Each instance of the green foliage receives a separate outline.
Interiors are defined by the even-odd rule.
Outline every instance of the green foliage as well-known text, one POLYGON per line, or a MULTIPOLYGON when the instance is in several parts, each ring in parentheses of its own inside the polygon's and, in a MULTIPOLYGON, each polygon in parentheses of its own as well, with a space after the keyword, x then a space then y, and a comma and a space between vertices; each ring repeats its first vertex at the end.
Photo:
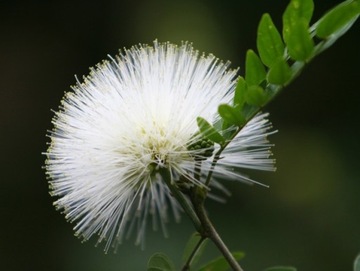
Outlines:
POLYGON ((276 63, 278 59, 282 59, 284 55, 284 45, 281 37, 269 14, 264 14, 261 19, 258 29, 257 36, 257 48, 259 52, 260 57, 262 61, 266 66, 271 67, 276 63))
POLYGON ((274 266, 276 267, 271 267, 264 270, 265 271, 296 271, 297 269, 293 267, 287 266, 274 266))
POLYGON ((311 38, 309 29, 309 25, 314 9, 314 5, 312 0, 292 0, 286 9, 283 15, 283 32, 284 40, 287 46, 287 50, 289 55, 292 59, 302 61, 306 61, 312 54, 314 47, 314 43, 311 38))
POLYGON ((259 86, 255 85, 249 87, 247 92, 246 95, 246 100, 249 105, 253 105, 258 107, 262 106, 266 103, 268 98, 263 88, 259 86))
POLYGON ((203 136, 209 139, 214 142, 219 143, 217 144, 222 144, 225 140, 221 134, 208 122, 203 118, 202 117, 198 117, 197 119, 197 123, 201 133, 203 134, 203 136))
POLYGON ((176 270, 174 265, 170 259, 169 260, 168 256, 162 253, 155 253, 155 254, 151 256, 148 262, 147 267, 147 271, 174 271, 176 270))
POLYGON ((307 61, 312 56, 314 48, 314 43, 310 34, 309 29, 308 23, 303 19, 299 19, 296 24, 293 25, 291 31, 291 35, 289 35, 286 41, 288 52, 290 57, 295 60, 302 61, 307 61))
POLYGON ((279 85, 284 85, 291 79, 292 73, 291 69, 287 63, 284 59, 279 59, 275 65, 269 70, 267 77, 268 82, 272 84, 279 85))
POLYGON ((314 8, 314 4, 312 0, 291 0, 285 11, 283 15, 283 36, 286 43, 287 43, 288 38, 292 35, 292 31, 293 29, 298 23, 300 21, 306 22, 308 26, 311 20, 314 8))
POLYGON ((346 31, 348 28, 350 23, 359 16, 360 12, 360 1, 356 0, 349 0, 351 1, 346 1, 340 4, 330 11, 320 19, 316 29, 316 35, 321 38, 325 39, 332 35, 336 35, 336 33, 346 31))
POLYGON ((354 271, 360 271, 360 253, 356 258, 354 262, 354 271))
POLYGON ((239 107, 234 107, 227 104, 221 104, 220 106, 219 104, 218 110, 219 114, 227 123, 238 126, 243 126, 245 123, 246 122, 244 117, 241 113, 239 109, 239 107))
POLYGON ((247 84, 244 78, 240 76, 238 79, 237 85, 235 89, 234 100, 234 104, 240 106, 241 108, 244 104, 246 100, 247 84))
MULTIPOLYGON (((220 257, 213 260, 198 270, 201 271, 224 271, 229 270, 229 266, 228 263, 224 257, 220 257)), ((233 252, 232 254, 234 258, 238 261, 244 258, 245 254, 242 252, 233 252)))
POLYGON ((314 48, 314 43, 311 38, 309 29, 309 25, 314 9, 314 4, 312 0, 292 0, 287 7, 283 15, 283 32, 284 40, 286 44, 288 53, 291 58, 295 60, 305 61, 311 56, 314 48))
MULTIPOLYGON (((326 14, 314 25, 310 26, 314 8, 313 0, 291 0, 282 17, 283 21, 282 37, 274 24, 269 14, 264 14, 259 23, 257 35, 257 47, 260 57, 252 50, 247 50, 245 65, 245 78, 239 76, 233 100, 233 105, 220 105, 218 110, 221 120, 222 127, 216 130, 204 120, 198 121, 200 129, 208 137, 213 134, 213 141, 220 144, 225 139, 232 138, 235 134, 229 134, 230 128, 242 127, 277 95, 282 89, 293 81, 301 72, 305 65, 331 45, 350 28, 360 14, 360 0, 349 0, 340 4, 326 14), (321 39, 316 42, 312 39, 315 34, 321 39)), ((239 132, 239 130, 233 129, 233 131, 239 132)))
POLYGON ((246 60, 245 69, 246 73, 245 75, 245 79, 248 85, 258 85, 264 81, 266 77, 266 73, 265 68, 259 57, 257 55, 253 50, 248 50, 246 56, 246 60))

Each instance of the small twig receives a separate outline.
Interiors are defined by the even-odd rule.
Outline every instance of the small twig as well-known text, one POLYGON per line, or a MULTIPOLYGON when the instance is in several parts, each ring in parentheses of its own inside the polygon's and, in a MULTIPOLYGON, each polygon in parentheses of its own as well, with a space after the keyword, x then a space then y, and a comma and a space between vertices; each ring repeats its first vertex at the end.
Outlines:
POLYGON ((189 271, 190 269, 191 264, 194 258, 198 251, 201 247, 202 243, 207 239, 205 237, 201 237, 196 245, 193 250, 186 262, 181 270, 184 271, 189 271))

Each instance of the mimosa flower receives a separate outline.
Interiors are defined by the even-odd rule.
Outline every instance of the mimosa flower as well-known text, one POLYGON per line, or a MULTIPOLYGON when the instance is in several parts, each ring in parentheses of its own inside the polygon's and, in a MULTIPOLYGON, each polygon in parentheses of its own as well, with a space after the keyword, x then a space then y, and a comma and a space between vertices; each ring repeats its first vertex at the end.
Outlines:
MULTIPOLYGON (((179 220, 181 208, 172 196, 158 171, 161 167, 167 169, 174 184, 181 178, 191 184, 204 186, 204 180, 197 180, 193 177, 196 151, 187 148, 198 139, 196 118, 200 116, 213 123, 220 119, 217 112, 218 104, 231 103, 236 82, 236 71, 228 69, 229 63, 221 63, 212 55, 200 55, 187 42, 178 47, 168 43, 163 44, 155 42, 153 47, 144 45, 125 50, 117 57, 103 62, 91 70, 90 75, 73 87, 73 91, 66 94, 58 111, 53 120, 54 129, 49 134, 51 141, 47 154, 46 170, 50 180, 51 195, 59 197, 54 204, 59 209, 63 210, 68 220, 76 223, 75 232, 86 241, 94 234, 98 234, 99 242, 106 240, 105 251, 112 245, 118 245, 133 229, 136 234, 136 243, 143 243, 148 215, 152 216, 153 228, 161 227, 166 232, 164 224, 169 220, 170 209, 176 220, 179 220)), ((224 152, 214 172, 214 178, 229 178, 252 182, 235 168, 245 168, 272 170, 274 162, 269 153, 270 146, 266 138, 271 132, 266 113, 257 116, 246 125, 224 152)), ((209 171, 212 157, 203 162, 203 174, 209 171)), ((212 181, 213 185, 220 187, 220 182, 212 181)))

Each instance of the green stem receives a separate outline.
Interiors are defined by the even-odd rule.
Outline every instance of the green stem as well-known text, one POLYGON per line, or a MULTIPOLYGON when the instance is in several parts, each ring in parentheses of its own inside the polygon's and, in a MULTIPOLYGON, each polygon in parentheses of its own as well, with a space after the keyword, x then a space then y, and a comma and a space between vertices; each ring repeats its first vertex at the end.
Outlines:
POLYGON ((221 145, 219 150, 215 153, 211 166, 206 179, 205 184, 207 186, 209 186, 211 179, 214 170, 216 165, 220 158, 220 156, 222 152, 235 137, 240 131, 242 127, 238 127, 237 129, 229 139, 225 143, 221 145))
POLYGON ((159 172, 165 182, 170 190, 172 194, 177 200, 183 209, 190 218, 192 221, 195 227, 198 232, 202 231, 202 227, 200 222, 194 210, 190 205, 188 201, 184 196, 183 194, 175 184, 171 182, 171 177, 170 172, 166 169, 160 169, 159 172))
POLYGON ((188 259, 181 270, 184 271, 189 271, 190 269, 191 264, 194 258, 201 247, 202 243, 206 240, 206 237, 201 237, 196 245, 193 250, 188 259))

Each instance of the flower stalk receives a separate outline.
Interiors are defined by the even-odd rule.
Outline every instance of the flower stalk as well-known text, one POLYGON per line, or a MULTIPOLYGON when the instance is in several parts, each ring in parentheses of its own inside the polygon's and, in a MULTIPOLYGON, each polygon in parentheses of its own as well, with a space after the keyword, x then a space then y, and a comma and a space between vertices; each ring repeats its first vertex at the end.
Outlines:
POLYGON ((202 227, 202 231, 198 233, 200 233, 203 238, 208 238, 215 244, 226 260, 230 266, 234 271, 243 271, 243 270, 219 235, 209 218, 206 211, 204 204, 206 197, 206 191, 196 186, 196 188, 192 190, 191 199, 194 209, 200 221, 202 227))
POLYGON ((195 212, 184 195, 175 184, 171 182, 171 178, 170 173, 167 169, 163 168, 159 170, 159 172, 169 189, 173 196, 174 196, 185 212, 188 215, 192 222, 196 230, 200 232, 202 229, 201 223, 195 212))
MULTIPOLYGON (((204 203, 207 196, 207 190, 202 187, 196 186, 189 189, 189 197, 191 204, 191 206, 185 196, 176 185, 176 184, 171 181, 171 173, 165 168, 159 169, 159 173, 170 190, 173 196, 179 203, 185 212, 189 217, 193 223, 196 230, 200 234, 201 238, 194 248, 188 259, 181 270, 185 271, 189 270, 192 261, 198 250, 201 246, 202 242, 208 238, 215 244, 226 260, 231 268, 236 271, 243 271, 243 270, 219 235, 209 218, 205 209, 204 203)), ((201 174, 201 162, 197 161, 196 166, 195 177, 200 178, 201 174)), ((215 160, 214 168, 217 160, 215 160)), ((220 155, 221 151, 217 154, 220 155)))

